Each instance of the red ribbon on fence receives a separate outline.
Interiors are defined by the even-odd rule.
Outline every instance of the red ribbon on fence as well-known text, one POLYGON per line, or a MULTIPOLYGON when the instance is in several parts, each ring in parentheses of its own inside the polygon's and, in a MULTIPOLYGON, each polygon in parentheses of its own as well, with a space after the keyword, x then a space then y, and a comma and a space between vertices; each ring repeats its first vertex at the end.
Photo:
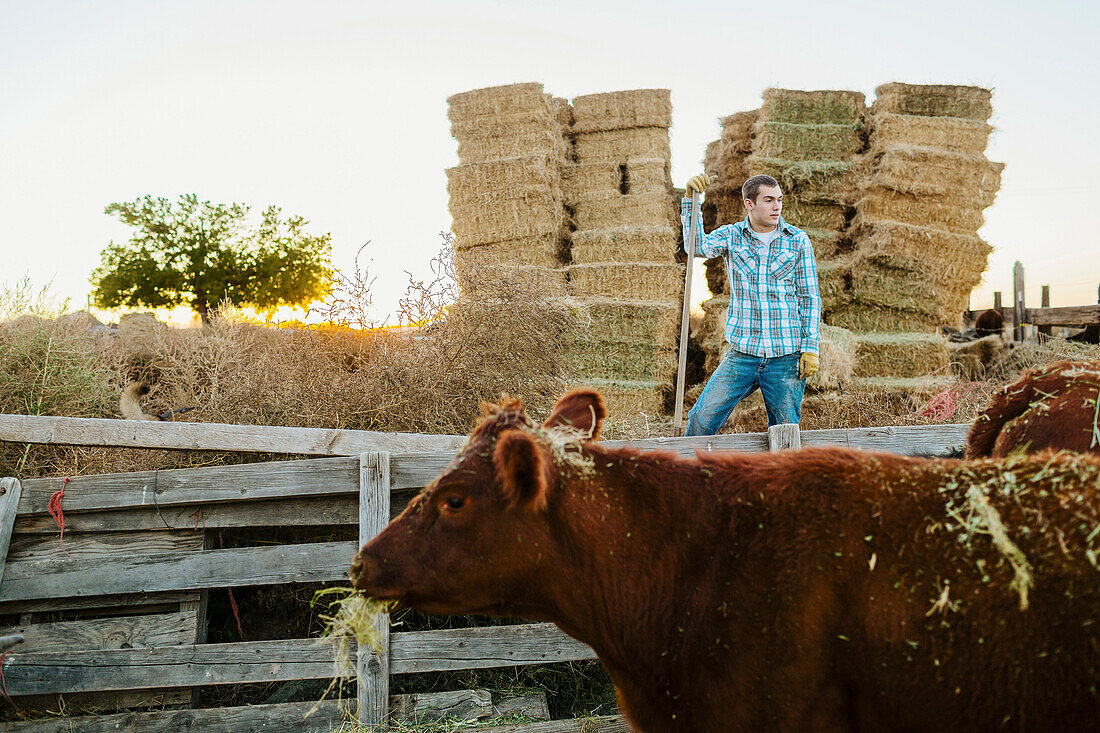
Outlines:
POLYGON ((59 541, 59 546, 63 547, 64 521, 64 516, 62 508, 62 501, 64 497, 65 486, 71 481, 71 477, 65 477, 62 481, 61 488, 50 497, 48 504, 48 510, 50 514, 55 520, 60 528, 59 541))

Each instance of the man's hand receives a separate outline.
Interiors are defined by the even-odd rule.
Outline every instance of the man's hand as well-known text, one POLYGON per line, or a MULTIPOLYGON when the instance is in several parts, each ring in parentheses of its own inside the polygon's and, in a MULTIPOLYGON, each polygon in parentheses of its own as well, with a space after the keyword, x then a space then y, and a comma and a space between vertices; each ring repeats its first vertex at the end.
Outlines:
POLYGON ((715 177, 704 173, 693 177, 686 183, 686 196, 690 197, 693 192, 703 193, 707 187, 714 183, 715 177))
POLYGON ((808 353, 802 353, 799 363, 799 379, 808 379, 813 376, 818 372, 820 363, 818 354, 808 353))

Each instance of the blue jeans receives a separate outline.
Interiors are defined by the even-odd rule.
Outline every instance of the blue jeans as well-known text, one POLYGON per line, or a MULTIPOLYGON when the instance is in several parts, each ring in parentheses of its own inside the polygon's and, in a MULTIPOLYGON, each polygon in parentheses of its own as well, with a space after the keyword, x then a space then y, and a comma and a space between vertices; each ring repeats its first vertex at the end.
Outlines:
POLYGON ((805 380, 799 378, 798 369, 801 353, 796 353, 779 357, 761 357, 730 350, 710 378, 689 414, 686 435, 713 435, 722 427, 738 403, 758 388, 761 390, 766 409, 769 426, 784 423, 799 423, 805 380))

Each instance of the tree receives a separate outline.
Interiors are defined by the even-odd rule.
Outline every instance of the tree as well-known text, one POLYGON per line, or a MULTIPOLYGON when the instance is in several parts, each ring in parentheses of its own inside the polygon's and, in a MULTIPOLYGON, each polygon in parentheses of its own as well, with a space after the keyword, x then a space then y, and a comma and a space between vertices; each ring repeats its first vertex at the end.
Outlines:
POLYGON ((330 288, 334 273, 331 264, 331 234, 315 236, 303 231, 308 222, 297 215, 281 219, 281 208, 267 207, 257 228, 248 226, 249 207, 241 204, 212 204, 191 194, 181 196, 177 202, 146 196, 135 201, 109 204, 104 211, 135 229, 128 243, 111 243, 101 254, 101 263, 91 276, 95 306, 110 309, 124 306, 158 308, 188 304, 208 324, 210 309, 223 300, 270 313, 282 305, 301 306, 323 297, 330 288))

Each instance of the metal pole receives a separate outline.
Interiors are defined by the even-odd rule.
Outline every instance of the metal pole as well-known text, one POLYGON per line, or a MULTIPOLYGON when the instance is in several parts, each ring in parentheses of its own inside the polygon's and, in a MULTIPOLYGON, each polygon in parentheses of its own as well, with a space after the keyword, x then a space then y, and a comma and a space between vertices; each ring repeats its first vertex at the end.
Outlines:
POLYGON ((693 268, 695 254, 698 250, 698 244, 696 240, 700 214, 700 195, 692 189, 688 237, 685 242, 687 260, 679 348, 679 354, 673 427, 674 436, 678 437, 684 434, 685 429, 682 423, 689 327, 693 268))

